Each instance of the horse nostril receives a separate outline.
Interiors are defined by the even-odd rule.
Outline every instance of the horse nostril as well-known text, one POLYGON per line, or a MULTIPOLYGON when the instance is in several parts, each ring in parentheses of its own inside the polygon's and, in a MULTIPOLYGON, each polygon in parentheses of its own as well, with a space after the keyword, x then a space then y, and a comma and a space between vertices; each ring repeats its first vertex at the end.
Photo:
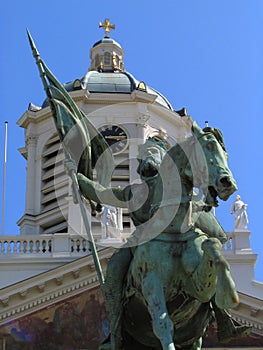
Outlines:
POLYGON ((220 183, 225 187, 231 187, 232 185, 232 183, 230 177, 224 177, 220 179, 220 183))

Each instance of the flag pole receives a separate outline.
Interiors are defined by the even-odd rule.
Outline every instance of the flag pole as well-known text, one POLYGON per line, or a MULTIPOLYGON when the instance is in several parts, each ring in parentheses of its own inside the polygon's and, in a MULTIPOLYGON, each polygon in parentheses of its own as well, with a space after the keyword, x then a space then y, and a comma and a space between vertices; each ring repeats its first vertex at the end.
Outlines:
MULTIPOLYGON (((88 238, 91 252, 93 257, 95 267, 102 290, 104 295, 104 277, 103 273, 99 259, 95 243, 91 230, 86 210, 82 198, 81 193, 78 182, 77 177, 76 169, 69 169, 69 176, 71 177, 72 181, 73 190, 77 201, 80 207, 81 213, 88 238)), ((53 100, 46 74, 42 61, 32 38, 28 30, 27 32, 32 52, 37 64, 42 82, 47 96, 50 103, 51 110, 54 117, 55 117, 56 111, 53 100)), ((66 148, 64 146, 63 140, 61 140, 63 147, 65 155, 66 160, 75 164, 68 153, 66 148)), ((64 90, 63 86, 60 87, 64 90)), ((66 95, 68 93, 65 91, 66 95)))
POLYGON ((4 150, 3 169, 3 180, 2 199, 2 219, 1 234, 4 235, 5 233, 5 209, 6 191, 6 178, 7 160, 7 145, 8 127, 8 121, 5 121, 4 141, 4 150))
POLYGON ((103 291, 104 281, 104 277, 103 273, 99 259, 95 243, 90 227, 90 225, 88 219, 87 214, 82 198, 77 178, 77 175, 75 170, 71 170, 70 172, 70 176, 72 180, 72 184, 74 192, 75 195, 80 207, 82 217, 84 224, 89 240, 90 247, 93 257, 95 268, 97 272, 99 281, 102 288, 102 292, 105 292, 103 291))

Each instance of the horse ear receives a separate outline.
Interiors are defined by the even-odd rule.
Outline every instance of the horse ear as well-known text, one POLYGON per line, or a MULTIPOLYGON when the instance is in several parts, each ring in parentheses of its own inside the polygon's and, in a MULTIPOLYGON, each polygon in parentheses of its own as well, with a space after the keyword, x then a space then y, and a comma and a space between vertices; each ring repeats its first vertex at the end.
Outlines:
POLYGON ((204 133, 203 131, 194 120, 192 126, 192 131, 193 133, 197 138, 203 135, 204 133))

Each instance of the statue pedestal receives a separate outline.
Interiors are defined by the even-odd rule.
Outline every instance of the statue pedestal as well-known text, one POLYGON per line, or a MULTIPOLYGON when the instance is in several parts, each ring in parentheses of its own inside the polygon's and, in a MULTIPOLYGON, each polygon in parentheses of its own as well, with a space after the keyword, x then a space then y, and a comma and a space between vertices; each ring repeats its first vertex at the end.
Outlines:
POLYGON ((235 230, 235 231, 231 233, 233 241, 233 249, 236 254, 242 253, 242 254, 246 253, 251 254, 252 252, 252 250, 250 244, 250 231, 246 230, 235 230))
POLYGON ((250 237, 251 233, 247 230, 237 230, 228 233, 229 240, 232 240, 232 249, 227 251, 225 256, 227 260, 230 265, 231 270, 231 274, 233 278, 236 285, 237 290, 245 294, 252 295, 254 292, 253 282, 255 278, 254 273, 254 269, 257 259, 257 254, 253 253, 250 243, 250 237))

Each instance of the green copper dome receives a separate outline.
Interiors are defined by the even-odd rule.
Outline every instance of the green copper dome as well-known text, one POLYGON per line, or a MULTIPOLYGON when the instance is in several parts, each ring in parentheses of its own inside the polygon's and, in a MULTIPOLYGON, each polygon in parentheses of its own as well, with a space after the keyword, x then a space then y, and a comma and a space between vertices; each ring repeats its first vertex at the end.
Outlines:
MULTIPOLYGON (((140 87, 140 82, 133 77, 130 73, 126 72, 107 72, 89 71, 85 76, 72 82, 70 82, 64 85, 67 91, 69 92, 77 90, 86 90, 92 93, 121 93, 128 94, 132 93, 136 89, 142 90, 140 87)), ((171 105, 167 99, 161 94, 156 90, 146 85, 144 92, 152 95, 156 95, 156 102, 160 104, 164 107, 173 110, 171 105)), ((48 104, 46 100, 42 106, 42 108, 46 107, 48 104)))

